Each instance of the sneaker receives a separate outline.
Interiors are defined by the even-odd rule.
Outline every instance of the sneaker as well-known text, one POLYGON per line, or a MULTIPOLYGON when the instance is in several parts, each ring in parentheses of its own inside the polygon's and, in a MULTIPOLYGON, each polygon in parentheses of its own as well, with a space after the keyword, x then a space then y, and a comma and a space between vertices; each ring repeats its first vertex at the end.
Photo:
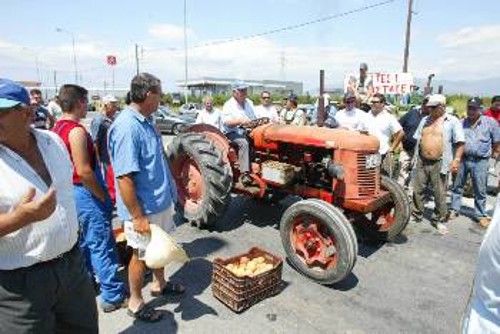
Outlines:
POLYGON ((438 223, 433 224, 437 230, 438 233, 444 235, 449 233, 449 231, 447 227, 444 223, 440 222, 436 222, 438 223))
POLYGON ((491 218, 487 217, 481 217, 479 220, 479 224, 482 228, 487 229, 489 226, 491 222, 491 218))
POLYGON ((448 210, 447 219, 450 220, 454 220, 458 218, 459 217, 459 213, 454 210, 450 210, 449 212, 448 210))

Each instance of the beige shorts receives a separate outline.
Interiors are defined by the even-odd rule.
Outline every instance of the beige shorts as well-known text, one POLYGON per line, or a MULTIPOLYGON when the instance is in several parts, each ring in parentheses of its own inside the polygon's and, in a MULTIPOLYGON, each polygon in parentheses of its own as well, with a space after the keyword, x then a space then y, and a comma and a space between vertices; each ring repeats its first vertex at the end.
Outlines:
MULTIPOLYGON (((150 224, 154 224, 159 226, 163 230, 168 233, 172 233, 175 229, 174 216, 175 212, 174 205, 171 205, 170 207, 159 213, 147 215, 150 224)), ((142 234, 138 233, 134 230, 132 221, 124 221, 124 231, 128 246, 132 247, 134 249, 145 250, 150 240, 150 235, 146 234, 142 234)))

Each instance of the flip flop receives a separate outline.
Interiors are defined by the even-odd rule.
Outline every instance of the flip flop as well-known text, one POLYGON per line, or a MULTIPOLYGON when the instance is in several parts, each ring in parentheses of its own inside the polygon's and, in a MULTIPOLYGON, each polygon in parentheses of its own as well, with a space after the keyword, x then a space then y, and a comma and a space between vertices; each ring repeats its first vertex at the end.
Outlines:
POLYGON ((151 296, 154 297, 164 296, 171 295, 177 295, 182 294, 184 293, 186 289, 183 285, 179 283, 175 283, 167 282, 165 286, 159 291, 151 291, 151 296))
POLYGON ((133 311, 129 309, 127 311, 127 315, 128 315, 133 318, 144 322, 152 323, 160 321, 162 319, 163 315, 161 312, 149 306, 144 305, 146 304, 141 304, 136 312, 133 311))

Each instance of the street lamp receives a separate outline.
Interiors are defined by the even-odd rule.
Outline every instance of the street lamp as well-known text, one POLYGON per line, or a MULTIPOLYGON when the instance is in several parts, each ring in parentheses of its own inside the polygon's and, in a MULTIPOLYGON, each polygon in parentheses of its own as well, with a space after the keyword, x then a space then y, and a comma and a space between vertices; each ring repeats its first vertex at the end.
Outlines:
POLYGON ((56 31, 68 34, 72 37, 73 58, 74 69, 75 73, 75 83, 78 84, 78 75, 77 62, 75 46, 75 35, 71 32, 61 28, 56 28, 56 31))
POLYGON ((39 60, 38 56, 39 50, 38 52, 29 47, 23 45, 22 50, 26 50, 29 51, 33 53, 35 58, 35 62, 36 70, 37 80, 41 85, 41 78, 39 64, 39 60))

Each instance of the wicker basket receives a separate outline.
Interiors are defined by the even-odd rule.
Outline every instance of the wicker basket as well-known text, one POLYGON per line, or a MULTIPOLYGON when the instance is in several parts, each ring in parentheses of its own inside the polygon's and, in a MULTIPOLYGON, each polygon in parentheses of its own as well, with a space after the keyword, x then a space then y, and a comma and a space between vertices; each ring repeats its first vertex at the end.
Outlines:
POLYGON ((221 259, 215 259, 213 263, 212 289, 213 295, 233 311, 240 312, 261 301, 280 292, 282 285, 281 277, 283 264, 281 258, 275 256, 254 246, 248 253, 243 254, 223 260, 221 259), (251 259, 262 256, 266 259, 266 262, 273 264, 273 268, 267 271, 253 277, 243 276, 245 277, 238 277, 232 272, 225 267, 227 264, 237 262, 243 256, 251 259))

